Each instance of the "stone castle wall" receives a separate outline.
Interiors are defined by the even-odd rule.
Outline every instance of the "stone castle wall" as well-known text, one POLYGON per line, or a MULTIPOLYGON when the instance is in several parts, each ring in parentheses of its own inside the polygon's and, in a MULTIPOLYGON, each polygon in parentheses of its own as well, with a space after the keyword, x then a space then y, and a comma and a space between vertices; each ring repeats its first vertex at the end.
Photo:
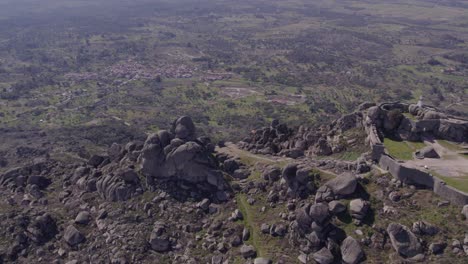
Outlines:
POLYGON ((388 171, 397 179, 407 184, 412 184, 430 189, 435 193, 441 197, 449 201, 454 204, 461 205, 468 204, 468 193, 463 192, 452 187, 447 185, 444 181, 428 173, 414 168, 410 168, 405 166, 386 154, 382 154, 379 160, 379 166, 383 169, 388 171))
MULTIPOLYGON (((386 154, 385 147, 380 139, 377 125, 371 121, 368 116, 364 125, 367 136, 367 141, 371 148, 371 156, 372 160, 377 162, 381 168, 389 172, 394 177, 404 183, 418 185, 432 190, 438 195, 454 204, 461 205, 468 204, 468 193, 463 192, 447 185, 444 181, 426 172, 413 168, 408 167, 394 159, 390 155, 386 154)), ((458 118, 456 122, 445 119, 425 119, 416 121, 410 120, 405 117, 399 130, 405 130, 405 126, 407 131, 399 131, 400 135, 408 139, 413 139, 424 133, 431 133, 436 137, 449 140, 466 139, 466 135, 462 135, 468 130, 468 124, 465 119, 458 118)), ((396 102, 397 103, 384 103, 378 107, 384 111, 389 111, 393 109, 399 109, 406 113, 412 106, 396 102)))

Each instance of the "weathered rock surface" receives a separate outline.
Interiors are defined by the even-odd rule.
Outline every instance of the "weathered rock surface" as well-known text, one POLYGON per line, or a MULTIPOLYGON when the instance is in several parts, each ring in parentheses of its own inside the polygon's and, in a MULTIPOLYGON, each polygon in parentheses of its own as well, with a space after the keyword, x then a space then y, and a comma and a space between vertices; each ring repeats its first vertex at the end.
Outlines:
POLYGON ((85 211, 81 212, 80 212, 75 219, 75 223, 79 224, 86 225, 91 221, 89 212, 85 211))
POLYGON ((66 228, 64 232, 64 240, 71 246, 75 246, 83 242, 84 242, 85 238, 83 234, 77 229, 73 226, 71 225, 66 228))
POLYGON ((355 176, 351 173, 344 173, 325 183, 328 187, 330 187, 334 194, 340 196, 344 196, 352 194, 355 192, 357 185, 357 180, 355 176))
POLYGON ((316 252, 312 255, 314 260, 319 264, 329 264, 333 262, 334 261, 334 257, 333 255, 328 248, 325 247, 316 252))
POLYGON ((170 250, 171 250, 171 244, 169 238, 169 237, 166 233, 166 227, 163 223, 159 222, 156 222, 154 227, 150 235, 149 242, 151 249, 157 252, 166 252, 170 250))
POLYGON ((97 180, 96 185, 97 190, 100 195, 104 198, 111 201, 125 201, 131 198, 137 193, 137 189, 141 188, 141 184, 139 180, 135 179, 135 181, 129 182, 125 181, 119 172, 117 172, 118 174, 111 173, 101 177, 97 180))
POLYGON ((334 214, 337 214, 346 211, 347 208, 346 207, 344 204, 338 201, 330 201, 332 202, 328 203, 329 211, 334 214))
POLYGON ((317 203, 319 204, 315 204, 310 207, 309 214, 310 218, 314 221, 321 224, 322 223, 329 219, 330 216, 328 208, 328 205, 324 203, 317 203))
POLYGON ((301 197, 306 198, 313 190, 314 192, 315 187, 312 182, 314 180, 314 176, 310 174, 311 169, 306 167, 300 167, 296 164, 289 164, 284 167, 281 175, 288 188, 287 193, 289 197, 301 197))
POLYGON ((415 156, 420 159, 429 158, 440 158, 439 154, 436 151, 432 146, 427 146, 420 150, 415 153, 415 156))
POLYGON ((245 258, 253 258, 255 257, 257 253, 254 247, 250 245, 243 245, 242 247, 241 245, 240 251, 241 255, 245 258))
POLYGON ((396 252, 398 252, 401 256, 408 257, 413 257, 421 253, 422 253, 422 247, 417 238, 411 231, 409 228, 401 224, 391 223, 387 228, 387 232, 390 238, 392 245, 396 252))
POLYGON ((364 256, 364 252, 361 247, 358 241, 352 237, 348 236, 342 243, 341 248, 342 259, 344 263, 350 264, 354 264, 358 263, 362 260, 364 256))
POLYGON ((254 263, 255 264, 271 264, 274 262, 270 259, 261 257, 262 258, 255 258, 254 263))
POLYGON ((195 127, 189 117, 182 117, 175 121, 171 134, 167 132, 149 135, 143 147, 139 159, 143 173, 147 178, 148 183, 157 180, 162 180, 181 181, 195 185, 202 190, 217 192, 225 190, 227 186, 219 167, 216 158, 213 156, 214 146, 207 137, 195 139, 195 127), (164 139, 159 138, 163 133, 164 139))
POLYGON ((439 228, 425 221, 419 221, 414 223, 413 222, 412 231, 414 233, 420 235, 428 235, 432 236, 437 234, 439 232, 439 228))
POLYGON ((352 217, 358 221, 359 224, 365 218, 370 207, 370 203, 369 202, 362 199, 355 199, 350 202, 350 213, 352 217))
POLYGON ((31 235, 31 239, 36 243, 40 245, 45 243, 54 238, 58 231, 57 227, 56 222, 52 217, 52 216, 46 213, 46 214, 37 217, 27 229, 27 230, 31 235))
POLYGON ((468 205, 464 205, 462 209, 461 214, 466 218, 464 219, 468 220, 468 205))

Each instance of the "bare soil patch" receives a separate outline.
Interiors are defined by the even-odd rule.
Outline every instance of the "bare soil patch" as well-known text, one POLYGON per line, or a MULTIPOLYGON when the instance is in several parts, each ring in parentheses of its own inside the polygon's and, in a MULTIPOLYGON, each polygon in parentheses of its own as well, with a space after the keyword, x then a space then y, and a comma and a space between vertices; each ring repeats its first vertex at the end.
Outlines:
POLYGON ((443 146, 436 141, 425 141, 426 144, 432 146, 440 156, 440 159, 427 158, 419 160, 416 159, 408 161, 404 164, 406 165, 427 171, 431 171, 435 172, 440 175, 448 177, 461 177, 468 176, 468 159, 463 156, 457 152, 449 149, 443 146))
POLYGON ((233 99, 238 99, 250 96, 259 94, 260 93, 254 90, 255 89, 240 87, 225 87, 221 88, 222 93, 228 96, 233 99))

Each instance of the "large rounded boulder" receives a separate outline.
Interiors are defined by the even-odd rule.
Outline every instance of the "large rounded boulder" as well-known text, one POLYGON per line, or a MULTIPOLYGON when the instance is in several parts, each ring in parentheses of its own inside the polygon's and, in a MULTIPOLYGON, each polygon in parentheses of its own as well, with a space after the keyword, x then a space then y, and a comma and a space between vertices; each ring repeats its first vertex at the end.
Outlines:
POLYGON ((186 140, 192 140, 196 138, 196 131, 195 126, 191 118, 187 116, 182 116, 174 122, 173 126, 172 131, 175 135, 178 138, 186 140))
POLYGON ((344 173, 325 183, 326 186, 330 187, 334 194, 340 196, 344 196, 352 194, 355 192, 357 185, 357 178, 351 173, 344 173))
POLYGON ((391 243, 396 252, 402 256, 411 258, 423 252, 423 249, 417 238, 411 231, 409 228, 403 225, 395 223, 391 223, 387 228, 387 232, 390 238, 391 243))

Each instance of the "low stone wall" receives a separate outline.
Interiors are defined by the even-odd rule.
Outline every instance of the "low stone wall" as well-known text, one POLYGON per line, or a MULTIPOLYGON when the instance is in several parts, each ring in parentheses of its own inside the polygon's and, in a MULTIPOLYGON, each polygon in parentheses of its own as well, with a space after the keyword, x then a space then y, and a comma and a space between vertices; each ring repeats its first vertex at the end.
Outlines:
POLYGON ((364 125, 367 136, 367 143, 370 145, 371 149, 371 159, 374 161, 378 161, 381 156, 381 155, 385 153, 385 148, 383 144, 378 135, 377 129, 375 125, 371 124, 372 125, 364 125))
POLYGON ((381 143, 379 144, 377 144, 371 145, 371 157, 372 161, 376 161, 378 162, 380 158, 384 153, 385 155, 385 146, 381 143))
POLYGON ((461 205, 465 205, 468 204, 468 194, 464 192, 462 192, 450 186, 446 185, 446 183, 438 178, 434 176, 434 187, 433 191, 440 196, 450 201, 455 204, 461 205))
POLYGON ((388 171, 397 179, 407 184, 413 184, 427 188, 431 189, 438 195, 454 204, 461 205, 468 204, 468 194, 452 187, 447 185, 444 181, 430 174, 414 168, 407 167, 395 160, 391 157, 387 155, 383 154, 379 160, 379 166, 383 169, 388 171))
POLYGON ((375 125, 371 125, 368 129, 368 135, 369 141, 371 145, 382 144, 382 142, 379 137, 378 135, 377 128, 376 129, 375 125))

